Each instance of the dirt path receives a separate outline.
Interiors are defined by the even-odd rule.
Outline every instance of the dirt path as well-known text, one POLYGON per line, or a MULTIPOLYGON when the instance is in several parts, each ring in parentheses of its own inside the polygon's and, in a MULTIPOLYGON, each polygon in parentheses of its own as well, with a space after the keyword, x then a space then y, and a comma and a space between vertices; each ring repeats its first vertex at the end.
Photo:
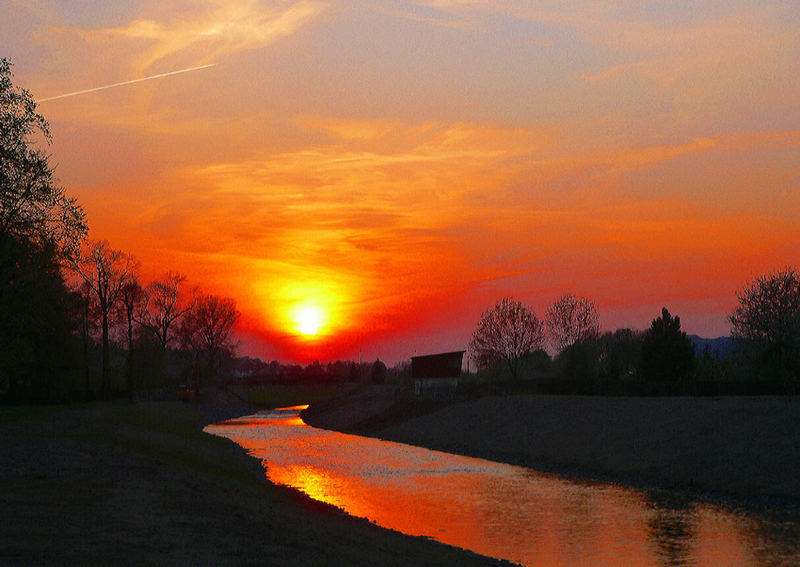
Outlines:
POLYGON ((495 565, 499 562, 429 541, 385 530, 267 482, 258 463, 231 442, 202 433, 205 418, 190 406, 173 403, 132 405, 123 403, 60 408, 0 408, 0 517, 5 518, 0 533, 0 565, 318 565, 495 565))

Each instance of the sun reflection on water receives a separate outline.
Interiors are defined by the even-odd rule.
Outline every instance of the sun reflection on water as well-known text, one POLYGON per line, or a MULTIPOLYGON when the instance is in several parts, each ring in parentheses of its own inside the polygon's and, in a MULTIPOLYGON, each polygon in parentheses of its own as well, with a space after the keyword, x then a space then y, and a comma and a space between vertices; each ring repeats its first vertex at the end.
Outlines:
POLYGON ((523 468, 308 427, 295 413, 275 411, 269 418, 253 416, 228 422, 224 426, 210 426, 207 431, 233 439, 265 463, 268 480, 301 490, 313 498, 344 509, 353 516, 366 517, 377 524, 412 535, 422 535, 487 555, 525 564, 548 567, 578 565, 656 567, 661 565, 751 565, 800 564, 800 553, 790 544, 800 540, 797 528, 790 535, 789 545, 771 541, 766 549, 783 549, 778 560, 765 550, 764 540, 771 532, 748 516, 735 515, 701 503, 676 506, 674 503, 654 501, 644 493, 611 485, 577 483, 523 468), (748 534, 760 533, 759 541, 748 534))

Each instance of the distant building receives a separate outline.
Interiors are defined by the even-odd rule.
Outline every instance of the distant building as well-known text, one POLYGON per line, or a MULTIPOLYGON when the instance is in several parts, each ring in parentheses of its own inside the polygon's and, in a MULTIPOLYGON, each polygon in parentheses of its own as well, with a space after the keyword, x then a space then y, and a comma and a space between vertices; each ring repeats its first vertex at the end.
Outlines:
POLYGON ((417 396, 424 397, 429 397, 437 399, 453 396, 457 387, 461 371, 462 362, 465 351, 456 351, 452 352, 411 357, 411 374, 414 384, 414 391, 417 396))

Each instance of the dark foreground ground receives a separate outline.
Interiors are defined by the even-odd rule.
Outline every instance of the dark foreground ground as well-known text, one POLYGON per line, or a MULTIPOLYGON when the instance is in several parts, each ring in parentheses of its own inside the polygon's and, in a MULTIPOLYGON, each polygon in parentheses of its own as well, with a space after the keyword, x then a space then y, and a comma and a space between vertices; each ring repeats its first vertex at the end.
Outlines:
MULTIPOLYGON (((303 413, 307 423, 319 427, 356 433, 583 478, 613 481, 648 488, 680 489, 705 498, 722 500, 754 508, 782 508, 795 515, 800 508, 800 397, 680 397, 490 396, 442 406, 435 411, 403 420, 403 414, 422 413, 413 405, 375 404, 377 412, 352 411, 361 402, 354 396, 303 413)), ((381 396, 376 389, 366 398, 381 396)))
POLYGON ((350 517, 332 507, 312 501, 296 491, 268 484, 258 463, 230 441, 202 433, 204 424, 227 417, 236 409, 202 408, 176 403, 125 403, 119 402, 56 408, 0 408, 0 565, 303 565, 499 565, 496 561, 420 538, 402 535, 350 517))

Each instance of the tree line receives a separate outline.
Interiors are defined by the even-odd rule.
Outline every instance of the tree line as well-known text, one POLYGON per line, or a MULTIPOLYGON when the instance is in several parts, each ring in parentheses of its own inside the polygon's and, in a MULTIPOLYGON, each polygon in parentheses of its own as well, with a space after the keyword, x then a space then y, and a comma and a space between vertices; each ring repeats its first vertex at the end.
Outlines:
POLYGON ((401 374, 405 377, 410 377, 410 369, 408 363, 404 361, 389 369, 379 358, 372 362, 359 362, 351 360, 341 360, 322 362, 317 360, 305 365, 282 363, 276 360, 267 362, 257 358, 243 357, 232 361, 230 366, 232 382, 256 388, 263 385, 312 383, 319 384, 363 383, 382 384, 388 381, 397 381, 401 374))
MULTIPOLYGON (((28 91, 13 84, 10 61, 0 57, 0 400, 34 400, 53 401, 77 397, 107 396, 173 381, 189 382, 198 393, 205 381, 214 380, 235 348, 232 330, 240 316, 232 299, 188 289, 185 276, 171 271, 146 284, 141 281, 139 260, 104 241, 90 241, 84 211, 74 198, 68 197, 53 175, 48 156, 37 142, 51 143, 48 124, 28 91), (113 380, 121 374, 122 384, 113 380)), ((553 377, 587 382, 644 381, 663 383, 697 380, 774 380, 798 386, 800 374, 800 273, 792 267, 755 278, 737 294, 739 304, 729 318, 736 353, 721 358, 708 351, 698 355, 679 322, 665 307, 646 331, 623 329, 601 333, 596 305, 590 299, 566 294, 548 307, 541 321, 532 309, 508 296, 484 312, 469 344, 470 356, 481 373, 507 375, 513 381, 533 377, 553 377), (548 344, 555 356, 543 349, 548 344)), ((403 367, 388 371, 380 360, 367 367, 335 362, 327 366, 285 367, 281 376, 335 380, 368 374, 373 383, 409 373, 403 367)))
POLYGON ((55 401, 77 397, 105 397, 133 390, 165 378, 190 380, 198 392, 203 379, 214 379, 224 359, 232 354, 235 346, 232 330, 240 316, 232 299, 186 289, 186 276, 171 271, 146 285, 141 282, 139 260, 104 241, 88 241, 88 227, 82 207, 55 180, 48 156, 36 141, 52 142, 48 124, 28 91, 13 84, 10 61, 0 57, 0 315, 0 399, 18 401, 55 401), (124 383, 116 385, 111 377, 124 374, 124 383), (124 358, 124 372, 118 372, 118 359, 124 358), (147 384, 137 381, 145 375, 151 382, 147 384), (99 386, 93 378, 99 373, 99 386))
MULTIPOLYGON (((730 347, 724 354, 714 353, 707 347, 700 352, 682 329, 680 319, 664 308, 645 331, 638 331, 626 328, 601 333, 596 305, 590 299, 569 294, 562 296, 547 308, 543 319, 539 319, 533 309, 511 297, 503 298, 483 313, 469 344, 469 355, 480 373, 486 376, 507 377, 512 381, 528 378, 571 380, 584 383, 583 391, 592 391, 585 383, 594 383, 596 391, 636 391, 635 387, 621 390, 620 383, 681 384, 682 388, 655 388, 655 391, 692 393, 691 385, 714 383, 770 383, 776 391, 796 393, 800 387, 800 273, 794 268, 788 268, 762 275, 748 282, 737 294, 738 304, 728 318, 731 325, 730 347), (545 349, 549 345, 553 357, 545 349)), ((760 391, 751 387, 744 391, 760 391)))
POLYGON ((137 353, 140 358, 150 353, 149 375, 162 373, 164 357, 175 350, 189 368, 188 377, 194 390, 199 393, 204 375, 214 378, 219 374, 223 360, 233 355, 235 347, 232 331, 240 315, 232 299, 186 289, 186 276, 172 270, 143 287, 139 275, 139 262, 133 256, 112 248, 107 241, 89 241, 79 253, 71 258, 68 268, 74 279, 73 289, 80 293, 84 309, 82 341, 86 344, 91 337, 99 341, 101 354, 101 395, 108 396, 112 389, 111 345, 113 341, 125 351, 124 390, 129 393, 143 385, 137 382, 137 353))

